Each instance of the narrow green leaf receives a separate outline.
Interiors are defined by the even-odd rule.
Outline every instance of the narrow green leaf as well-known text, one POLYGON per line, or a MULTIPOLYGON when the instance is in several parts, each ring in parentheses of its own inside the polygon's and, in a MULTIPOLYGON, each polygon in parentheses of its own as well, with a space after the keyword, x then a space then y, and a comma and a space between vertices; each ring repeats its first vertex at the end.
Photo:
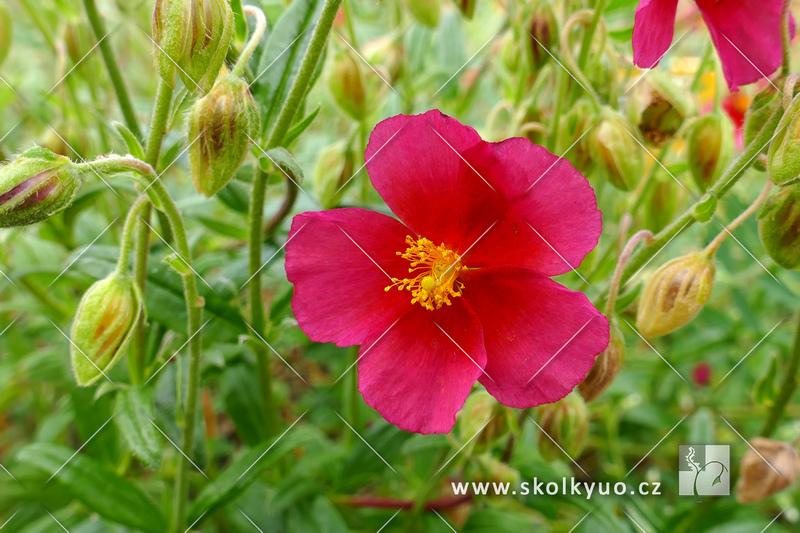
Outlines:
POLYGON ((276 166, 293 180, 299 183, 304 180, 304 172, 300 166, 289 151, 282 147, 277 147, 268 151, 265 156, 259 159, 262 170, 269 172, 272 167, 276 166))
POLYGON ((137 138, 124 123, 114 121, 113 126, 125 144, 130 155, 131 155, 138 159, 143 160, 145 156, 145 152, 141 144, 137 138))
POLYGON ((303 133, 313 122, 319 113, 322 106, 318 105, 315 109, 292 127, 287 134, 283 143, 286 146, 291 146, 291 143, 303 133))
POLYGON ((227 410, 244 442, 249 445, 256 445, 264 441, 268 436, 266 430, 268 423, 261 398, 259 384, 256 372, 248 365, 244 363, 237 363, 227 367, 221 377, 221 391, 227 410))
POLYGON ((25 446, 17 455, 17 460, 38 470, 44 475, 48 477, 58 472, 51 480, 63 486, 79 501, 95 512, 109 520, 146 533, 163 533, 167 527, 160 510, 141 489, 82 454, 65 447, 51 444, 38 443, 25 446))
POLYGON ((114 420, 117 427, 133 454, 148 467, 155 470, 160 467, 162 456, 162 448, 157 431, 151 422, 154 417, 152 396, 149 390, 138 387, 130 387, 118 393, 114 420))

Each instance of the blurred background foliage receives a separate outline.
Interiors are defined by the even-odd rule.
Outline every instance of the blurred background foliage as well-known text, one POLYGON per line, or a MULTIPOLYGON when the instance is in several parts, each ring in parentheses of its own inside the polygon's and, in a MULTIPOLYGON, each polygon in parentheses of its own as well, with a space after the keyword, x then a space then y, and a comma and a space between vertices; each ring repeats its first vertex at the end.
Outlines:
MULTIPOLYGON (((276 393, 281 408, 281 436, 269 435, 260 392, 240 288, 247 282, 247 207, 252 168, 264 156, 256 146, 233 183, 211 200, 195 194, 187 171, 185 117, 193 97, 180 90, 159 166, 186 219, 205 302, 202 419, 197 447, 187 452, 198 468, 191 473, 194 530, 210 532, 483 531, 760 532, 780 513, 768 531, 795 531, 800 516, 797 487, 755 505, 739 505, 733 497, 695 499, 677 496, 678 444, 730 444, 733 485, 749 438, 757 434, 775 394, 777 364, 788 357, 800 278, 774 265, 759 242, 756 220, 749 220, 719 249, 714 294, 700 316, 680 332, 646 343, 633 330, 636 290, 661 263, 703 247, 755 199, 766 178, 759 169, 748 170, 709 223, 686 228, 626 286, 618 308, 628 349, 623 368, 611 387, 589 406, 588 445, 574 457, 581 470, 564 454, 548 462, 539 451, 540 432, 527 411, 510 413, 506 427, 473 441, 475 421, 463 416, 452 435, 423 436, 406 433, 385 422, 354 393, 353 349, 309 343, 292 316, 282 257, 289 217, 265 237, 263 257, 272 259, 261 272, 269 322, 266 340, 287 364, 273 356, 276 393), (661 497, 453 496, 449 481, 558 480, 564 475, 599 481, 661 482, 661 497)), ((383 117, 437 108, 476 128, 487 141, 522 135, 571 160, 592 181, 603 213, 604 232, 596 251, 560 282, 599 301, 628 231, 659 230, 703 194, 686 163, 691 123, 719 99, 732 131, 762 84, 733 95, 719 93, 707 36, 692 5, 681 5, 676 36, 686 32, 658 68, 693 107, 667 144, 634 145, 625 158, 641 160, 648 184, 625 193, 613 186, 581 137, 598 119, 580 82, 567 75, 558 33, 571 15, 597 1, 569 0, 550 3, 555 23, 537 34, 548 51, 531 41, 532 14, 543 2, 477 0, 469 18, 469 0, 346 0, 328 44, 326 60, 300 114, 305 131, 288 146, 306 174, 291 213, 340 206, 359 206, 387 212, 362 166, 368 132, 383 117)), ((127 387, 126 364, 116 366, 107 382, 85 389, 76 386, 69 366, 67 330, 82 293, 114 268, 124 213, 136 191, 122 178, 87 182, 72 208, 38 226, 0 232, 0 527, 9 532, 158 531, 169 506, 181 431, 178 422, 185 375, 186 315, 179 277, 162 261, 173 252, 154 236, 147 294, 149 383, 143 388, 127 387)), ((111 122, 123 120, 81 4, 75 0, 8 0, 4 5, 13 24, 10 52, 0 68, 0 154, 5 159, 36 143, 77 160, 127 150, 111 122)), ((600 29, 582 54, 584 27, 578 24, 564 38, 598 98, 624 113, 636 104, 637 92, 627 90, 643 73, 631 66, 631 37, 635 0, 612 0, 605 3, 600 29)), ((315 0, 260 0, 269 21, 268 34, 250 64, 251 87, 266 124, 314 22, 323 2, 315 0)), ((149 32, 153 1, 99 1, 141 125, 147 124, 156 86, 149 32)), ((791 440, 797 435, 800 406, 791 402, 775 438, 791 440)), ((275 175, 268 188, 267 219, 280 210, 287 184, 275 175)), ((244 42, 241 25, 233 46, 239 50, 244 42)))

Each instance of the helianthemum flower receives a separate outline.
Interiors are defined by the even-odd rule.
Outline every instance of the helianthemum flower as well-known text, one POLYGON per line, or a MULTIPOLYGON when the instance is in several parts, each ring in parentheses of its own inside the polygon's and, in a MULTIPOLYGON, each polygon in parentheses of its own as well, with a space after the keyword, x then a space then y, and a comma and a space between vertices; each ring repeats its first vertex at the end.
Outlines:
MULTIPOLYGON (((695 0, 705 22, 721 60, 724 74, 731 90, 736 90, 738 86, 752 83, 775 72, 782 62, 781 13, 783 0, 695 0)), ((636 11, 633 38, 634 64, 644 68, 652 68, 656 66, 672 42, 678 0, 641 0, 636 11)))
POLYGON ((582 293, 571 291, 548 278, 575 269, 598 242, 602 219, 590 184, 566 161, 520 137, 493 144, 483 141, 476 131, 435 110, 416 116, 398 116, 382 121, 373 131, 365 154, 372 183, 398 219, 356 207, 304 213, 294 217, 287 245, 286 271, 295 288, 293 306, 298 323, 313 341, 360 346, 358 365, 359 389, 367 403, 401 429, 423 433, 449 432, 476 379, 503 404, 520 409, 561 400, 582 380, 609 341, 609 324, 582 293))

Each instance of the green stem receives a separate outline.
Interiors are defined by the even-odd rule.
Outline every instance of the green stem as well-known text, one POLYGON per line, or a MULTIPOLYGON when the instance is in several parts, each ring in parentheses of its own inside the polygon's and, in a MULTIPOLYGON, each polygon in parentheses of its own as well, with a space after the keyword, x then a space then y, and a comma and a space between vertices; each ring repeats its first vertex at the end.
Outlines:
POLYGON ((133 237, 135 225, 139 214, 149 203, 149 198, 145 195, 140 195, 129 210, 126 218, 121 238, 120 251, 115 271, 119 274, 127 273, 129 265, 129 258, 133 242, 133 237))
MULTIPOLYGON (((203 301, 198 292, 197 283, 192 264, 192 256, 181 214, 176 204, 152 167, 146 163, 131 157, 111 157, 80 165, 99 171, 112 173, 134 171, 146 178, 149 183, 148 194, 156 198, 168 220, 173 232, 178 256, 184 262, 186 271, 181 273, 184 287, 184 297, 187 309, 187 334, 189 346, 189 371, 184 418, 183 436, 181 449, 190 454, 193 448, 200 384, 200 373, 202 342, 201 328, 203 301)), ((188 474, 190 466, 189 460, 181 454, 175 483, 172 530, 178 532, 184 530, 188 491, 188 474)))
POLYGON ((243 9, 243 14, 252 16, 256 18, 256 25, 251 38, 242 52, 235 65, 231 73, 234 76, 241 77, 245 69, 250 58, 256 49, 264 34, 267 26, 267 21, 263 11, 255 6, 246 5, 243 9))
POLYGON ((768 438, 774 433, 783 416, 784 411, 796 389, 798 384, 797 376, 800 369, 800 311, 798 313, 793 342, 791 352, 790 359, 783 372, 783 378, 778 395, 770 410, 767 418, 761 431, 761 435, 768 438))
POLYGON ((791 19, 791 12, 790 8, 791 0, 784 0, 782 9, 781 24, 782 49, 783 53, 782 69, 784 77, 789 75, 791 71, 791 35, 790 31, 791 19))
MULTIPOLYGON (((756 137, 711 187, 707 189, 707 193, 720 199, 739 180, 747 169, 770 141, 784 111, 779 108, 770 118, 756 137)), ((656 235, 653 241, 649 246, 639 249, 631 258, 623 273, 622 280, 623 285, 660 250, 682 229, 689 226, 695 222, 692 214, 695 207, 704 200, 700 198, 695 204, 691 206, 668 226, 656 235)))
POLYGON ((604 11, 608 0, 597 0, 594 10, 593 18, 586 30, 579 54, 578 65, 582 69, 585 65, 591 48, 591 44, 599 22, 604 11))
POLYGON ((107 71, 118 100, 126 125, 136 137, 141 138, 141 134, 133 106, 112 47, 104 22, 99 14, 94 0, 83 0, 85 10, 94 34, 99 43, 99 48, 107 71))
POLYGON ((150 128, 145 149, 145 162, 155 169, 159 158, 163 137, 165 135, 169 118, 173 89, 165 82, 159 78, 153 113, 151 119, 150 128))
MULTIPOLYGON (((255 333, 253 340, 256 347, 260 382, 263 401, 271 427, 269 433, 274 434, 277 424, 277 414, 272 396, 272 379, 267 348, 258 336, 265 334, 265 319, 263 305, 261 298, 262 287, 261 280, 264 201, 266 193, 267 175, 256 165, 254 177, 253 190, 249 213, 249 272, 251 277, 248 287, 251 311, 251 326, 255 333)), ((286 99, 277 117, 276 122, 267 142, 267 150, 280 146, 284 139, 307 92, 311 79, 320 59, 342 0, 326 0, 319 20, 314 30, 307 50, 302 60, 299 70, 286 99)))

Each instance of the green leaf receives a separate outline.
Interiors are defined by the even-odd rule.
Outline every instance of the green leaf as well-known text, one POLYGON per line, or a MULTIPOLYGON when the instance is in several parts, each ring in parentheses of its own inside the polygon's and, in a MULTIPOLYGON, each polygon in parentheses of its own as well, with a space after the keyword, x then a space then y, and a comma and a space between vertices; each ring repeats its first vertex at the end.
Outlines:
POLYGON ((130 155, 131 155, 140 160, 144 160, 145 156, 145 151, 138 139, 136 137, 124 123, 114 121, 113 126, 125 144, 130 155))
POLYGON ((242 225, 233 224, 215 219, 210 217, 202 216, 197 216, 197 220, 210 230, 224 237, 230 237, 242 241, 248 241, 248 230, 242 225))
POLYGON ((154 417, 152 396, 149 390, 139 387, 130 387, 120 392, 117 396, 114 421, 133 454, 148 467, 155 470, 160 467, 162 456, 162 448, 157 431, 151 421, 154 417))
POLYGON ((281 147, 277 147, 268 151, 265 156, 259 158, 259 163, 263 171, 270 173, 273 166, 277 166, 282 172, 295 182, 299 183, 304 180, 304 172, 300 166, 289 151, 281 147))
POLYGON ((267 430, 268 422, 263 406, 257 375, 253 368, 244 363, 236 363, 227 367, 221 377, 221 391, 227 410, 244 442, 251 446, 263 442, 268 436, 267 430))
POLYGON ((258 77, 250 88, 261 113, 263 134, 269 131, 288 94, 290 88, 299 70, 301 61, 308 47, 322 4, 319 0, 295 0, 285 11, 275 25, 270 36, 255 73, 258 77))
POLYGON ((286 146, 290 146, 292 142, 300 136, 313 122, 319 113, 321 107, 319 104, 313 111, 293 126, 289 131, 284 139, 283 144, 286 146))
POLYGON ((307 427, 296 427, 289 429, 286 433, 247 451, 219 475, 215 479, 211 484, 206 486, 193 502, 189 512, 191 524, 205 513, 210 514, 217 508, 234 500, 243 493, 246 488, 256 480, 261 473, 282 458, 299 447, 318 441, 321 437, 318 431, 307 427))
POLYGON ((63 486, 79 501, 106 519, 148 533, 162 533, 167 530, 167 525, 159 509, 139 487, 130 483, 84 455, 62 446, 41 443, 29 445, 20 450, 16 457, 19 462, 33 467, 48 477, 57 472, 53 480, 63 486))

